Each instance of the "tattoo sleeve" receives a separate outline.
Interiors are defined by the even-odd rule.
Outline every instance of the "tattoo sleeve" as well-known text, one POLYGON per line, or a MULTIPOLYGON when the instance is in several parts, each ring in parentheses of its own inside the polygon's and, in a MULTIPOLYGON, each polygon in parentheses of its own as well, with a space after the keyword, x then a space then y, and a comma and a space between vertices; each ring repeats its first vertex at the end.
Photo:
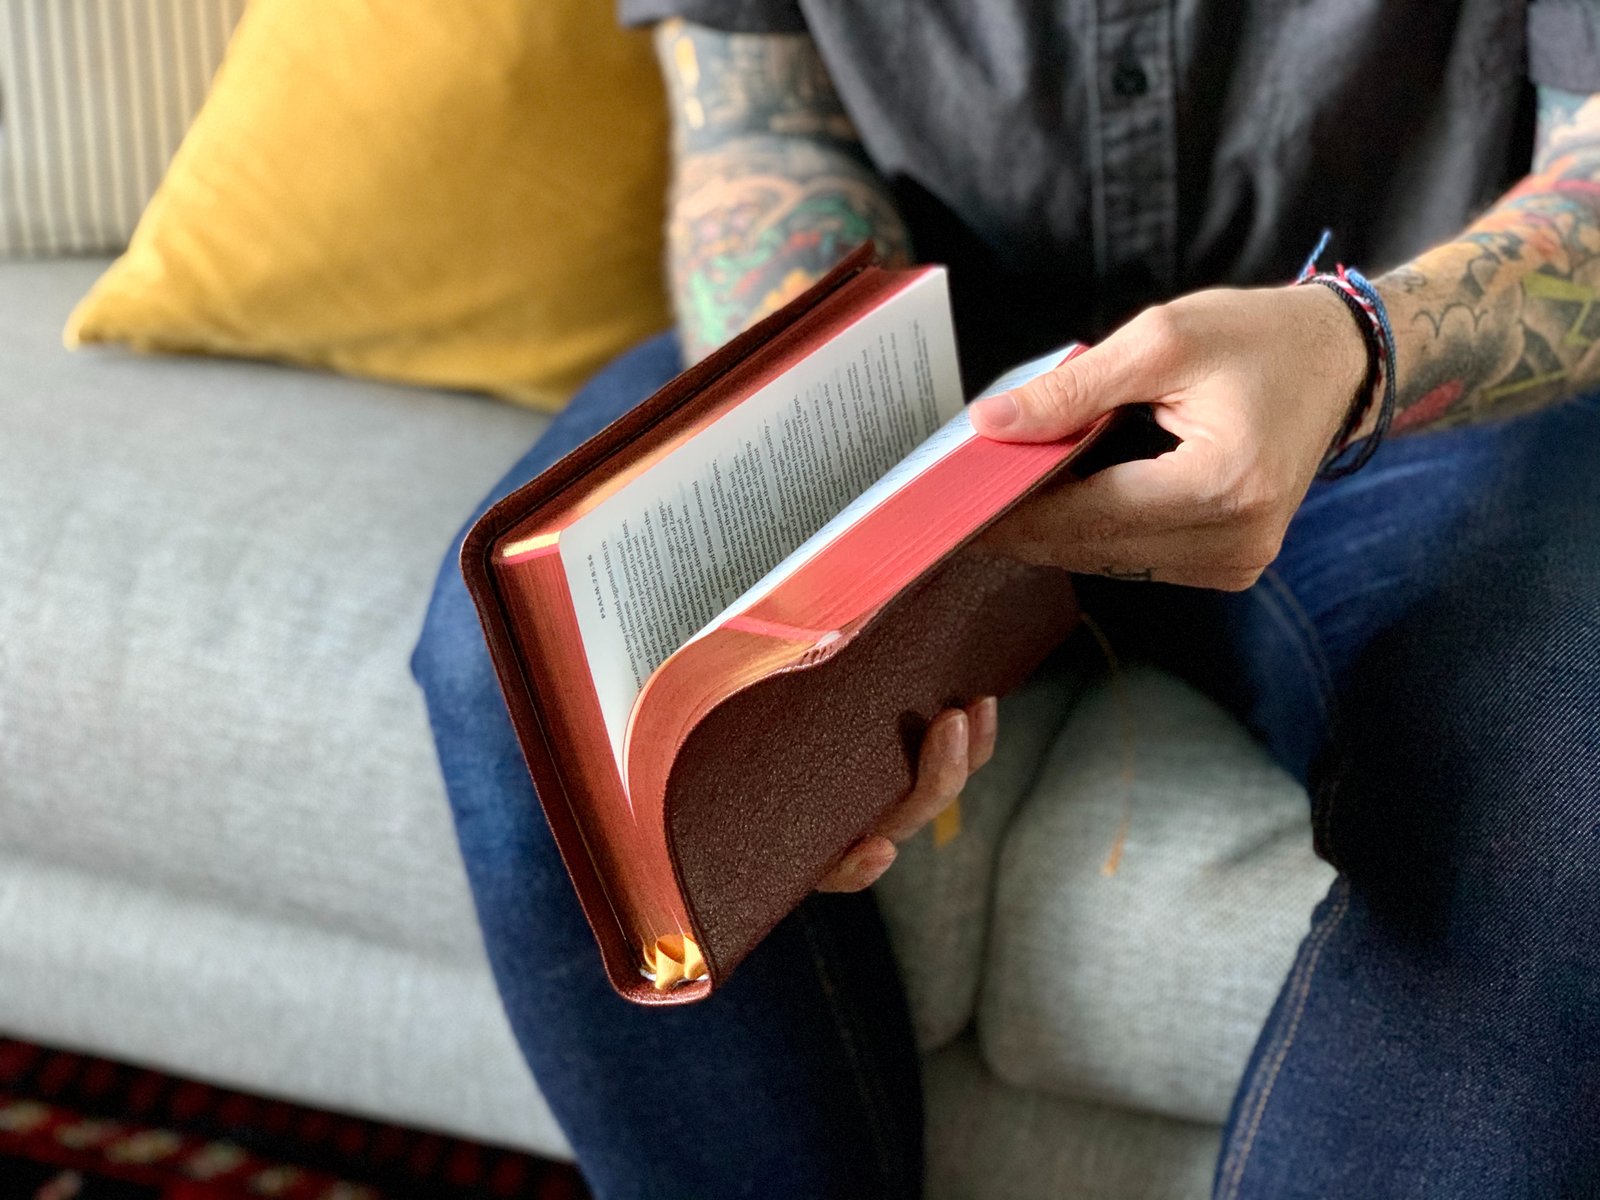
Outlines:
POLYGON ((674 19, 657 27, 654 37, 673 112, 675 170, 668 229, 670 273, 685 357, 694 362, 804 289, 854 247, 872 238, 887 261, 909 261, 908 236, 884 184, 871 168, 812 41, 804 35, 726 34, 674 19))
POLYGON ((1600 312, 1594 304, 1600 293, 1600 98, 1540 89, 1538 131, 1532 172, 1459 237, 1376 280, 1395 325, 1398 387, 1396 429, 1436 427, 1506 416, 1537 408, 1600 384, 1600 312))

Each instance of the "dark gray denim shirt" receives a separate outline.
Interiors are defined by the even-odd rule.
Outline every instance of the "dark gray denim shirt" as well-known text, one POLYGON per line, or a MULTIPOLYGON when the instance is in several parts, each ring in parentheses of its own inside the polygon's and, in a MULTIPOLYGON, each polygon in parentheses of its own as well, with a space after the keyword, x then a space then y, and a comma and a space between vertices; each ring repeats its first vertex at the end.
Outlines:
POLYGON ((777 0, 620 0, 623 20, 635 23, 676 15, 713 27, 753 32, 810 31, 871 158, 900 199, 920 259, 950 263, 964 352, 975 375, 1067 337, 1095 337, 1144 304, 1205 285, 1289 280, 1325 225, 1336 234, 1330 256, 1373 272, 1404 260, 1460 229, 1530 166, 1533 81, 1579 92, 1600 91, 1600 0, 777 0))

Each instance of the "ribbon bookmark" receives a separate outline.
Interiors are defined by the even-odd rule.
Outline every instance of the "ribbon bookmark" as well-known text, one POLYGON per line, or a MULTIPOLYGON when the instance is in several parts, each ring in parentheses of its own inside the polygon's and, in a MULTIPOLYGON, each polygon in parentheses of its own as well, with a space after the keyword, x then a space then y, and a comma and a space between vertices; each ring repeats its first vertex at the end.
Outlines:
POLYGON ((695 982, 706 978, 707 968, 699 947, 693 939, 680 934, 659 936, 653 944, 645 947, 645 963, 643 974, 650 979, 656 991, 665 991, 683 982, 695 982))

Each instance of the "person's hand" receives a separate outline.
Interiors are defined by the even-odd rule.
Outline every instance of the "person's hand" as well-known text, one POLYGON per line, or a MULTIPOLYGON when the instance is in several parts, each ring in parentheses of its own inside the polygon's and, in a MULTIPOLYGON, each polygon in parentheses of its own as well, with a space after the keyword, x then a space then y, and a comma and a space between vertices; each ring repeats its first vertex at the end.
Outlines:
POLYGON ((929 725, 920 748, 916 779, 912 791, 882 817, 873 833, 858 841, 818 886, 818 890, 832 892, 859 891, 871 885, 889 868, 897 854, 896 844, 911 836, 958 798, 970 775, 992 758, 997 735, 997 701, 988 696, 962 709, 950 709, 939 713, 929 725))
POLYGON ((1206 290, 1145 311, 1098 345, 1016 390, 980 401, 972 409, 972 424, 985 436, 1006 441, 1050 441, 1071 434, 1117 406, 1149 402, 1160 425, 1182 442, 1159 458, 1116 465, 1083 480, 1062 483, 1023 504, 985 535, 990 546, 1025 561, 1056 565, 1076 572, 1231 590, 1248 588, 1276 556, 1290 519, 1304 497, 1366 374, 1366 353, 1362 337, 1342 301, 1322 285, 1251 290, 1206 290))

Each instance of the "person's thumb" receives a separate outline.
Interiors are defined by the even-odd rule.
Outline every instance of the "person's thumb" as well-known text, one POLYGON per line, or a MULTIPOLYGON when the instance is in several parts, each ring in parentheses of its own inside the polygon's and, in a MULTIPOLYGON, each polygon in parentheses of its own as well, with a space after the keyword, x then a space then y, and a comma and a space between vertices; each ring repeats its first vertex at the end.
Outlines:
POLYGON ((981 434, 998 440, 1037 442, 1057 440, 1083 429, 1097 418, 1120 406, 1152 400, 1160 393, 1157 357, 1138 335, 1138 319, 1111 335, 1106 341, 1079 354, 1017 388, 974 402, 970 413, 973 426, 981 434))

